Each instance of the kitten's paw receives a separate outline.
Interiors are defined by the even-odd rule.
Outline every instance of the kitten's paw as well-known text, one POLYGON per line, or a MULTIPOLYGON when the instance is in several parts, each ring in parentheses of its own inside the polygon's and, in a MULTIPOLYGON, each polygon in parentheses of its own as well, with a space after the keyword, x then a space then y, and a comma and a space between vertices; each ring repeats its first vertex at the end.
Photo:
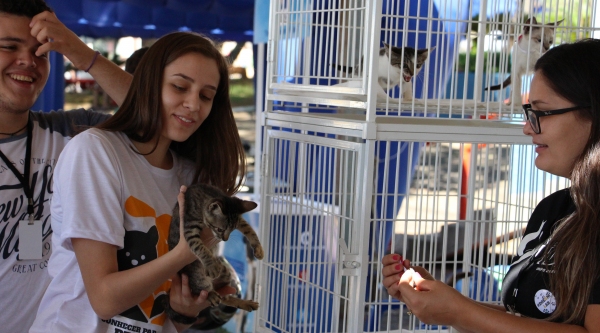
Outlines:
POLYGON ((263 259, 264 257, 264 251, 261 245, 259 245, 254 248, 254 256, 258 259, 263 259))
POLYGON ((221 304, 222 299, 220 295, 216 292, 214 291, 210 291, 207 297, 207 299, 211 305, 212 307, 217 306, 220 304, 221 304))
POLYGON ((239 309, 241 309, 250 312, 257 310, 259 307, 259 303, 249 300, 245 300, 239 304, 239 309))

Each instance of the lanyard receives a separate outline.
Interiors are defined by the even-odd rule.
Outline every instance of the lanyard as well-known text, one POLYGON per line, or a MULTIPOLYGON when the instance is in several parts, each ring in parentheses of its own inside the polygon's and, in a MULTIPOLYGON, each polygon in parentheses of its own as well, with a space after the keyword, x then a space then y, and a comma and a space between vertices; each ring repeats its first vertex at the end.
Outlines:
POLYGON ((26 151, 24 165, 24 173, 22 176, 16 168, 9 160, 4 153, 0 149, 0 156, 22 185, 26 196, 28 200, 27 213, 29 216, 29 224, 33 224, 33 215, 34 211, 33 206, 33 185, 29 183, 31 158, 32 142, 32 133, 33 129, 32 122, 28 118, 27 130, 26 151))

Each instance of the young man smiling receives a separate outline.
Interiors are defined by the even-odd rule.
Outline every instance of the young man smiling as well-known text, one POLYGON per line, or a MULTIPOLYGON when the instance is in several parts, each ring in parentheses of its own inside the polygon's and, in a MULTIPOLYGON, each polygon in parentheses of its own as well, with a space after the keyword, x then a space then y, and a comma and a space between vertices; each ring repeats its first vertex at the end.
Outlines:
POLYGON ((123 101, 131 81, 131 76, 87 46, 72 32, 61 23, 42 0, 0 0, 0 221, 0 315, 1 331, 15 333, 28 332, 33 321, 41 298, 50 280, 47 266, 51 251, 50 203, 52 195, 52 181, 53 169, 62 150, 76 130, 82 130, 77 125, 92 126, 106 119, 107 115, 81 109, 68 112, 35 112, 30 109, 44 88, 50 72, 48 53, 54 51, 61 53, 70 59, 77 68, 88 71, 113 99, 119 104, 123 101))

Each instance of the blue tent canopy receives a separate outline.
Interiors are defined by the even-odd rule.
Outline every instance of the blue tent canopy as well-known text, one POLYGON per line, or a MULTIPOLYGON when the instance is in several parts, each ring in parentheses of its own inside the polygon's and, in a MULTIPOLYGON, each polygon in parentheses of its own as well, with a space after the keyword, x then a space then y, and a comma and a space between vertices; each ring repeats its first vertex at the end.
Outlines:
POLYGON ((173 31, 194 31, 206 34, 220 40, 248 41, 252 40, 254 4, 254 0, 45 0, 54 9, 59 19, 77 34, 96 38, 101 37, 119 37, 130 36, 146 38, 158 37, 173 31))
MULTIPOLYGON (((205 34, 218 41, 230 40, 240 42, 253 41, 253 24, 255 0, 46 0, 47 4, 54 10, 58 18, 77 35, 98 38, 110 37, 117 38, 128 36, 147 38, 157 38, 172 31, 193 31, 205 34)), ((64 102, 64 70, 63 57, 53 52, 50 57, 52 69, 46 87, 31 110, 49 111, 63 108, 64 102)))

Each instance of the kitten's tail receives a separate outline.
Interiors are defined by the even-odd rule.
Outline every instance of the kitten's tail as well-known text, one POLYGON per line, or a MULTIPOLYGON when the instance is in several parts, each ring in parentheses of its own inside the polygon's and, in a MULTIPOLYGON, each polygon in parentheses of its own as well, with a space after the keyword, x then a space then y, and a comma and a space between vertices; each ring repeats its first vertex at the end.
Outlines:
POLYGON ((485 90, 491 90, 489 91, 499 90, 503 88, 501 87, 506 87, 511 84, 511 76, 507 76, 509 77, 501 84, 495 85, 490 87, 486 87, 485 90))
POLYGON ((348 74, 352 74, 353 68, 354 67, 348 66, 338 65, 334 63, 332 63, 331 66, 333 66, 339 71, 341 71, 348 74))

